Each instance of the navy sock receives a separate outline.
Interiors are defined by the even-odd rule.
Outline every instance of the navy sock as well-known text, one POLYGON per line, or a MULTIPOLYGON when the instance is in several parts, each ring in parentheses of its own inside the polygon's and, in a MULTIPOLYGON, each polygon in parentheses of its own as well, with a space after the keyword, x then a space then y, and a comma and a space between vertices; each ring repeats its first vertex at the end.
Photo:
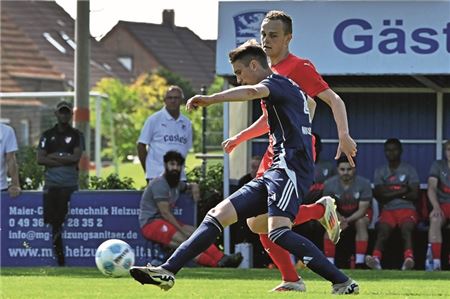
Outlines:
POLYGON ((189 238, 189 239, 182 243, 165 263, 161 267, 175 274, 189 261, 191 260, 207 249, 216 239, 222 231, 223 227, 216 218, 208 214, 207 214, 201 224, 189 238))
POLYGON ((316 273, 334 284, 346 282, 349 278, 338 269, 334 264, 330 263, 323 253, 310 241, 306 238, 298 234, 293 232, 287 227, 280 227, 270 232, 269 235, 270 240, 275 243, 284 248, 302 260, 305 265, 316 273))

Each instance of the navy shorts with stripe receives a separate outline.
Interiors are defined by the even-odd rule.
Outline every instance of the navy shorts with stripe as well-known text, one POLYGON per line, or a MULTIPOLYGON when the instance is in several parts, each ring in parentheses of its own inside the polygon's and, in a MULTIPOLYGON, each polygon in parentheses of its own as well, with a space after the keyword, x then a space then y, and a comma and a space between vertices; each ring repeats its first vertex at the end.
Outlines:
POLYGON ((239 220, 245 219, 267 213, 271 216, 281 216, 290 218, 293 221, 298 212, 299 206, 304 195, 309 186, 312 182, 308 181, 304 182, 292 171, 288 169, 276 168, 272 168, 264 173, 263 177, 251 181, 237 191, 228 198, 235 208, 239 220))

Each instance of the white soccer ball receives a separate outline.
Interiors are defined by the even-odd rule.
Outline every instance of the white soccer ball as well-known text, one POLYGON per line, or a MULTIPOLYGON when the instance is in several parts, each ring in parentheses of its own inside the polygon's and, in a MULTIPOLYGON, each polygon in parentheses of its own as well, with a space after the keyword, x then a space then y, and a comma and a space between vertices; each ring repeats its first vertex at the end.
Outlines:
POLYGON ((128 275, 129 269, 134 265, 135 257, 133 250, 130 245, 123 241, 118 239, 111 239, 102 243, 98 248, 96 252, 95 259, 96 264, 98 268, 104 275, 112 277, 119 277, 128 275))

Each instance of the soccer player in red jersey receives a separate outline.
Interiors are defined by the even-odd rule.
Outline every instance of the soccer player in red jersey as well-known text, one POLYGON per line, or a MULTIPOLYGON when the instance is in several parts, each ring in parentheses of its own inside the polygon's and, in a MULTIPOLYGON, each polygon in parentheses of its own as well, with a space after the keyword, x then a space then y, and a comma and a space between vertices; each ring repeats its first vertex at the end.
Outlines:
MULTIPOLYGON (((272 70, 293 80, 310 97, 318 97, 331 107, 338 129, 339 143, 335 159, 340 157, 342 153, 346 155, 350 164, 354 166, 352 157, 356 155, 356 144, 349 134, 345 105, 341 98, 333 91, 318 73, 310 61, 297 57, 289 52, 289 44, 292 38, 292 18, 282 11, 271 11, 266 14, 261 26, 261 41, 263 48, 270 60, 272 70)), ((282 274, 282 283, 273 289, 273 291, 306 291, 303 279, 299 277, 287 251, 269 240, 267 233, 267 214, 253 218, 248 219, 247 223, 252 231, 259 234, 261 242, 271 258, 282 274)), ((334 200, 329 197, 324 197, 314 204, 302 206, 294 222, 297 225, 316 218, 326 229, 330 236, 330 239, 337 243, 340 231, 339 224, 335 213, 334 200)), ((267 133, 269 129, 267 122, 267 111, 262 103, 263 115, 249 127, 236 135, 224 141, 221 145, 228 154, 240 143, 267 133)), ((272 142, 269 138, 269 146, 261 162, 257 177, 263 174, 271 165, 273 156, 272 142)), ((311 118, 314 115, 315 102, 309 97, 308 104, 311 118)))

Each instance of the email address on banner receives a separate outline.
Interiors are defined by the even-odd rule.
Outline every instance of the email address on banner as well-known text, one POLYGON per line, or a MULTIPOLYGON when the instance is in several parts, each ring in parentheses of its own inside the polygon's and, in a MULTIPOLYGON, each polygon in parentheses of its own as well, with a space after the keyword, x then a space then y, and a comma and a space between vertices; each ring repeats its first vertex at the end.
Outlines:
POLYGON ((103 239, 101 240, 108 239, 138 239, 138 233, 131 230, 127 232, 118 232, 108 231, 104 230, 106 231, 92 232, 66 232, 68 231, 63 232, 63 239, 73 239, 86 241, 94 239, 103 239))

